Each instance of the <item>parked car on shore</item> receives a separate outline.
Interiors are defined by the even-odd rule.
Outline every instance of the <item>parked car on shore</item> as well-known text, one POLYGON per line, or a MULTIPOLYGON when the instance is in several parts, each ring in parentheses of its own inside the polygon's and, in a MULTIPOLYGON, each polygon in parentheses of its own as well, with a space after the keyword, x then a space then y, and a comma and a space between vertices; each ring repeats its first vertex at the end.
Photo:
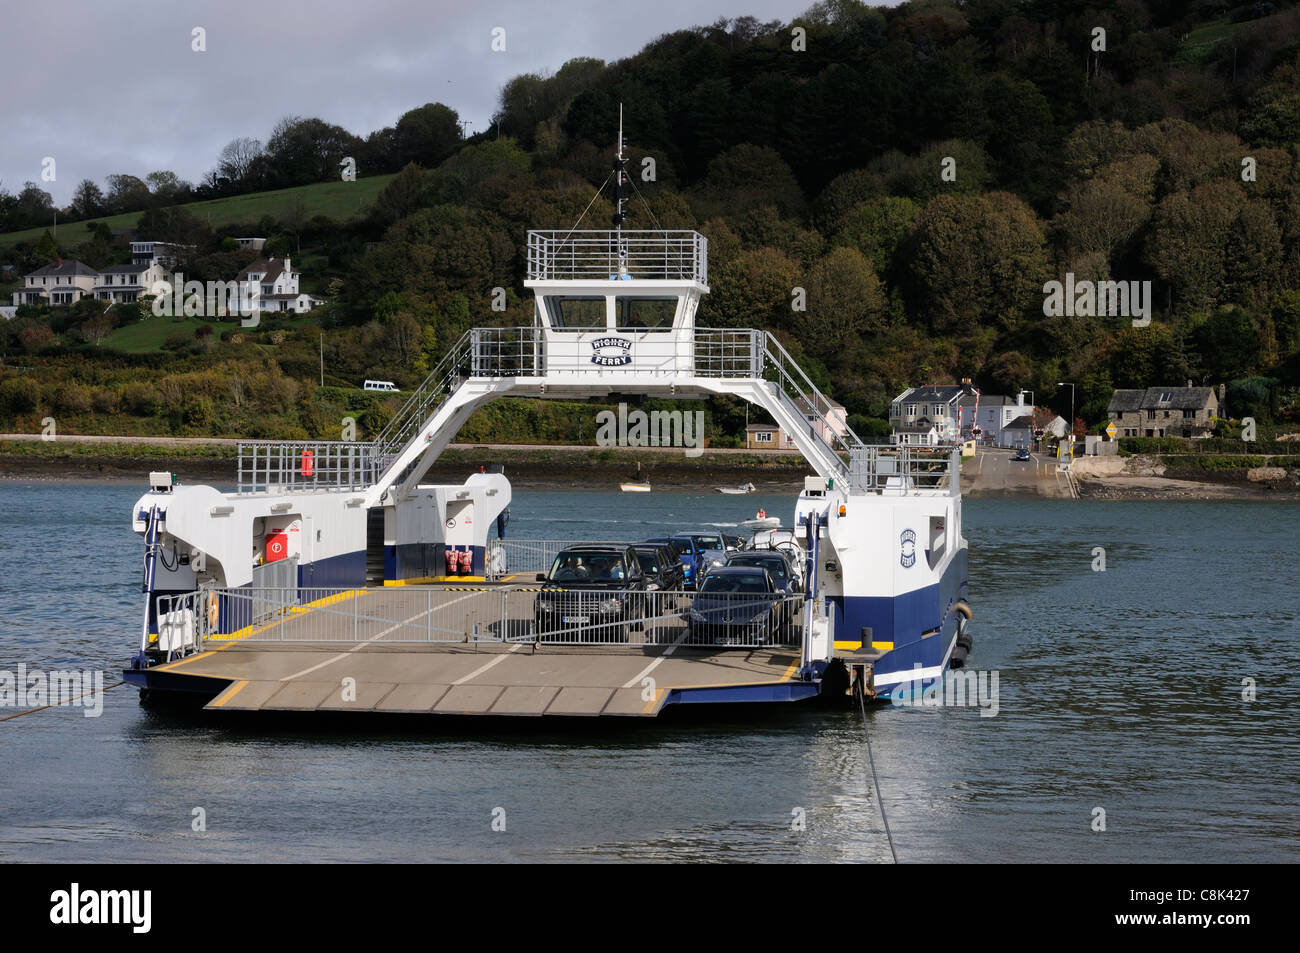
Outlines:
POLYGON ((632 547, 624 544, 587 543, 570 546, 557 555, 549 572, 538 574, 537 580, 544 584, 535 601, 534 620, 538 639, 591 642, 626 642, 633 626, 644 618, 647 578, 632 547))

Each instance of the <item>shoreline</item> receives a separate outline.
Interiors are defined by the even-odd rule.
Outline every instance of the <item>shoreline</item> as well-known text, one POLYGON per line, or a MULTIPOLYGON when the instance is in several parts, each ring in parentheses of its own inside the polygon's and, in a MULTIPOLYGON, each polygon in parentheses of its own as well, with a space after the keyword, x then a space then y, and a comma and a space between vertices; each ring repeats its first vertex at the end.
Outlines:
MULTIPOLYGON (((712 491, 717 487, 753 483, 759 492, 797 492, 809 470, 800 452, 735 448, 705 449, 698 457, 686 457, 681 448, 609 448, 585 446, 504 444, 498 445, 451 443, 428 473, 431 482, 459 482, 481 466, 502 465, 514 486, 610 490, 639 471, 657 491, 712 491)), ((146 485, 150 470, 175 471, 183 482, 233 486, 236 480, 236 446, 242 441, 226 438, 122 437, 66 435, 47 442, 36 434, 0 434, 0 483, 102 483, 146 485)), ((1079 501, 1300 501, 1300 488, 1147 473, 1087 474, 1076 477, 1079 501)), ((1040 494, 1019 489, 981 490, 968 498, 1037 498, 1040 494)))

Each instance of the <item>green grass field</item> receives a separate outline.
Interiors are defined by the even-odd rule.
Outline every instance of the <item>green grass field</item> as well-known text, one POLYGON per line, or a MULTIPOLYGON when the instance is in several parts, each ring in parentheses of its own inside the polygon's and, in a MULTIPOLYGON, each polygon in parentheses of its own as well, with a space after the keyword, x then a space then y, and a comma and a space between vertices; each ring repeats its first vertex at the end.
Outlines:
MULTIPOLYGON (((286 189, 190 203, 182 207, 213 227, 240 222, 254 223, 264 215, 278 217, 290 210, 300 198, 311 216, 322 215, 343 221, 372 204, 379 193, 395 174, 359 178, 353 182, 326 182, 286 189)), ((57 227, 56 240, 66 247, 85 241, 89 235, 86 223, 79 222, 57 227)), ((36 242, 48 228, 40 227, 0 235, 0 248, 9 247, 19 242, 36 242)), ((128 213, 99 219, 114 230, 134 227, 141 213, 128 213)))
POLYGON ((238 319, 225 322, 208 322, 195 317, 173 318, 169 316, 159 317, 155 316, 117 329, 103 341, 102 347, 130 353, 142 353, 158 351, 169 336, 179 331, 192 335, 200 326, 207 324, 213 328, 214 335, 219 337, 222 332, 240 327, 238 319))

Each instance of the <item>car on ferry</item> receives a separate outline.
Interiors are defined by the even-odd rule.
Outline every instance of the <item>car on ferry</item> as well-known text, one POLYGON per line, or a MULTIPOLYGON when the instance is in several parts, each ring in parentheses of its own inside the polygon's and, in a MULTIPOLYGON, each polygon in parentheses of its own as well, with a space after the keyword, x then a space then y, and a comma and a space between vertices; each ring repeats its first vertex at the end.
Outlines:
POLYGON ((634 626, 644 618, 648 580, 632 547, 627 544, 573 544, 557 554, 548 573, 538 573, 537 581, 543 584, 534 605, 534 620, 538 641, 626 642, 634 626))
POLYGON ((675 551, 662 543, 646 542, 631 545, 640 566, 647 579, 647 591, 679 591, 685 589, 685 572, 682 564, 675 551))
POLYGON ((798 604, 794 597, 800 594, 803 588, 802 580, 791 558, 781 551, 770 550, 766 551, 746 551, 733 553, 728 556, 726 566, 766 569, 782 598, 780 621, 782 625, 793 623, 798 604))
POLYGON ((684 586, 688 589, 694 589, 699 572, 701 552, 689 535, 665 537, 653 537, 644 542, 663 545, 675 554, 682 566, 684 577, 684 586))
POLYGON ((780 631, 782 595, 768 572, 764 568, 745 566, 724 566, 712 570, 700 583, 698 591, 687 614, 688 644, 760 645, 772 643, 780 631))
POLYGON ((720 531, 697 531, 678 533, 678 537, 689 537, 696 548, 697 582, 714 569, 725 565, 728 550, 724 536, 720 531))

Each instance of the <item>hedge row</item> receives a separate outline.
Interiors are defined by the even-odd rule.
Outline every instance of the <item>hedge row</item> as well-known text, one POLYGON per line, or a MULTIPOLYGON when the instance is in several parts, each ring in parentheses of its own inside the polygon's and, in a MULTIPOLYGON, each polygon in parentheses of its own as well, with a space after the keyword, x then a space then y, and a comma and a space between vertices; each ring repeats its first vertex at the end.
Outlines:
POLYGON ((1118 439, 1120 450, 1138 454, 1169 454, 1178 453, 1213 454, 1293 454, 1300 450, 1300 444, 1294 441, 1245 441, 1227 438, 1210 438, 1195 440, 1178 437, 1144 438, 1129 437, 1118 439))

